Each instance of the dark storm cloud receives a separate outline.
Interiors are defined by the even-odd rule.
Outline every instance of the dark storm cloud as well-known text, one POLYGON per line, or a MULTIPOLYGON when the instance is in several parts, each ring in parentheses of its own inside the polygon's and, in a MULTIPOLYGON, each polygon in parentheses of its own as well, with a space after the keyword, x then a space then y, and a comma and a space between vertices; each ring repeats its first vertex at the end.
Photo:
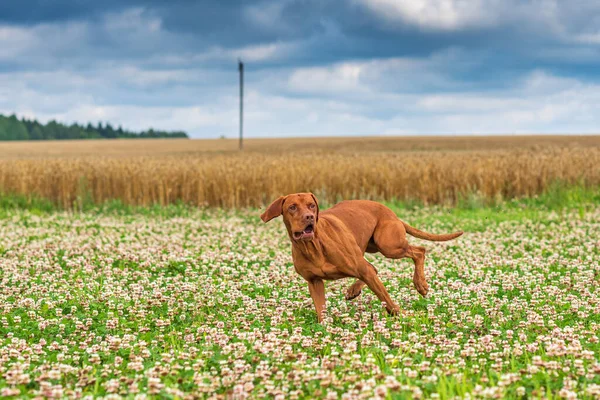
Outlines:
POLYGON ((32 24, 62 22, 74 19, 88 19, 106 12, 116 10, 120 10, 138 2, 130 2, 114 0, 94 1, 74 0, 5 0, 0 3, 0 22, 15 24, 32 24))
POLYGON ((407 23, 399 21, 392 24, 382 25, 381 21, 357 2, 324 0, 266 1, 213 0, 195 1, 178 0, 166 1, 111 0, 99 1, 69 0, 24 0, 0 2, 0 22, 16 25, 34 25, 42 23, 64 23, 70 21, 94 21, 107 14, 118 13, 131 8, 143 8, 145 15, 159 17, 165 30, 182 36, 188 45, 235 47, 277 41, 300 41, 312 38, 323 38, 323 43, 336 56, 347 56, 349 52, 360 57, 387 56, 403 54, 426 54, 444 47, 457 44, 476 47, 485 45, 491 40, 498 42, 511 39, 511 32, 496 32, 484 29, 473 32, 425 32, 407 23))
MULTIPOLYGON (((548 32, 535 16, 527 23, 509 13, 507 18, 494 24, 451 30, 426 29, 401 18, 383 22, 381 16, 369 11, 365 1, 317 0, 278 0, 274 1, 212 0, 195 1, 183 0, 162 1, 122 0, 89 1, 85 0, 23 0, 0 2, 0 22, 18 26, 80 22, 96 23, 108 15, 122 13, 129 9, 141 9, 144 17, 160 19, 162 30, 171 36, 163 43, 143 43, 143 37, 129 38, 111 34, 112 27, 98 24, 88 32, 88 44, 99 57, 146 57, 151 53, 196 52, 216 47, 231 49, 270 43, 295 43, 301 45, 298 51, 288 54, 285 59, 297 65, 325 64, 346 59, 367 59, 377 57, 423 56, 450 47, 458 47, 479 52, 497 53, 499 66, 508 64, 527 68, 537 55, 530 49, 551 48, 558 45, 556 37, 548 32)), ((599 22, 598 15, 591 19, 587 7, 561 7, 561 19, 567 24, 562 28, 566 33, 599 22)), ((570 59, 566 69, 575 68, 577 64, 589 64, 584 60, 577 62, 570 59)), ((266 64, 275 63, 281 66, 282 60, 260 60, 266 64)), ((562 64, 560 60, 553 59, 551 63, 562 64)))

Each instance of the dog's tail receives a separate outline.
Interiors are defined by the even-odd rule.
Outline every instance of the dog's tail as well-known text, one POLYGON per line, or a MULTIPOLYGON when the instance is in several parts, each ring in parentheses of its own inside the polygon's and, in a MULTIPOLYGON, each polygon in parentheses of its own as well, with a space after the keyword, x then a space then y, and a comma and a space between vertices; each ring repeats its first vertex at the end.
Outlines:
POLYGON ((426 240, 431 241, 448 241, 456 238, 462 235, 464 232, 460 231, 448 234, 433 234, 422 231, 413 227, 402 221, 403 224, 408 234, 415 237, 426 240))

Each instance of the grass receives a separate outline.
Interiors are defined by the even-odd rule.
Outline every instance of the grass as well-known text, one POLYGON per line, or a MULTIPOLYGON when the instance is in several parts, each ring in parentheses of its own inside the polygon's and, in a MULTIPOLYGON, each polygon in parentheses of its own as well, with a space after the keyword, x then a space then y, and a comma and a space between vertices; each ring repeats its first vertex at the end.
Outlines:
POLYGON ((567 192, 556 189, 536 198, 516 200, 491 207, 469 202, 455 209, 390 203, 400 216, 421 229, 436 232, 465 228, 466 235, 449 243, 423 243, 429 250, 425 269, 433 292, 427 299, 420 298, 412 286, 412 263, 371 257, 389 292, 403 308, 401 317, 388 317, 369 289, 351 303, 341 295, 350 280, 327 282, 328 314, 325 325, 318 325, 305 283, 292 269, 288 242, 280 220, 265 224, 258 220, 258 210, 201 210, 182 205, 165 208, 116 206, 65 212, 18 201, 2 202, 0 264, 0 303, 3 313, 0 323, 0 389, 3 395, 59 397, 122 395, 132 397, 139 393, 162 398, 177 398, 217 396, 307 398, 378 396, 394 399, 438 396, 442 399, 461 397, 548 398, 577 394, 579 398, 594 398, 600 389, 598 354, 598 265, 600 254, 594 241, 600 231, 597 193, 580 188, 567 192))
MULTIPOLYGON (((427 210, 438 210, 443 213, 445 219, 455 224, 464 226, 464 230, 477 231, 485 230, 489 224, 497 224, 502 222, 529 219, 538 219, 549 212, 576 212, 583 218, 586 213, 594 209, 596 204, 600 204, 600 188, 586 188, 582 186, 566 187, 557 184, 552 186, 547 190, 536 197, 526 197, 489 204, 484 201, 473 201, 469 200, 463 201, 454 207, 428 207, 427 210)), ((406 211, 422 209, 423 205, 411 203, 387 202, 386 204, 400 216, 406 211)), ((437 213, 431 218, 423 217, 427 223, 433 223, 437 213)))
MULTIPOLYGON (((491 202, 476 196, 463 198, 453 207, 443 205, 426 208, 443 211, 451 219, 457 222, 466 219, 484 222, 488 220, 499 222, 528 216, 533 217, 541 211, 549 211, 576 210, 582 214, 594 204, 600 203, 600 188, 594 187, 590 188, 582 185, 572 186, 556 183, 537 196, 491 202)), ((79 201, 76 207, 66 209, 42 197, 19 195, 0 195, 0 216, 6 216, 9 212, 19 210, 27 210, 33 214, 39 215, 63 211, 121 215, 137 215, 172 217, 185 217, 198 214, 198 207, 181 202, 177 202, 165 205, 155 204, 147 206, 140 206, 125 204, 119 200, 109 200, 101 204, 97 204, 89 198, 84 201, 79 201)), ((399 215, 407 211, 413 211, 427 206, 419 201, 397 201, 382 201, 399 215)), ((321 208, 325 209, 336 203, 320 201, 321 208)), ((259 213, 259 209, 249 208, 255 212, 259 213)), ((249 215, 246 211, 242 215, 249 215)))

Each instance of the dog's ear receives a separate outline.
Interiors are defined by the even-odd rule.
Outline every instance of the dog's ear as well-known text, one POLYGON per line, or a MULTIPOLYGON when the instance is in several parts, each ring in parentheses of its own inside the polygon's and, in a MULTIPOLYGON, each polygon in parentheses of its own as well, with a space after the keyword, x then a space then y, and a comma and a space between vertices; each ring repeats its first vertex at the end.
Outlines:
POLYGON ((310 193, 314 201, 317 208, 316 218, 316 222, 318 222, 319 216, 319 205, 317 200, 314 194, 310 193))
POLYGON ((285 200, 285 196, 281 196, 270 204, 267 208, 265 212, 261 214, 261 218, 263 222, 267 222, 281 215, 283 211, 283 204, 285 200))

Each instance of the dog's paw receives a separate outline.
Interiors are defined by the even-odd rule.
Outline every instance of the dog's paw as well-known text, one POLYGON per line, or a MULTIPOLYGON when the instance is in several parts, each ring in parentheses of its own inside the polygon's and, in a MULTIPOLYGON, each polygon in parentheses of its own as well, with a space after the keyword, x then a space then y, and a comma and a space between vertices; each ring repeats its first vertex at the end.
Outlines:
POLYGON ((416 289, 424 298, 428 293, 429 289, 429 285, 427 283, 424 279, 413 279, 413 282, 416 289))
POLYGON ((359 288, 359 289, 354 288, 354 285, 347 290, 345 295, 345 299, 349 301, 354 299, 358 297, 362 292, 362 289, 359 288))
POLYGON ((386 307, 387 313, 393 316, 397 316, 400 312, 400 307, 396 305, 395 305, 391 307, 386 307))
POLYGON ((356 280, 347 290, 345 295, 345 299, 347 300, 351 300, 357 297, 361 294, 362 290, 362 289, 365 285, 365 283, 359 280, 356 280))

